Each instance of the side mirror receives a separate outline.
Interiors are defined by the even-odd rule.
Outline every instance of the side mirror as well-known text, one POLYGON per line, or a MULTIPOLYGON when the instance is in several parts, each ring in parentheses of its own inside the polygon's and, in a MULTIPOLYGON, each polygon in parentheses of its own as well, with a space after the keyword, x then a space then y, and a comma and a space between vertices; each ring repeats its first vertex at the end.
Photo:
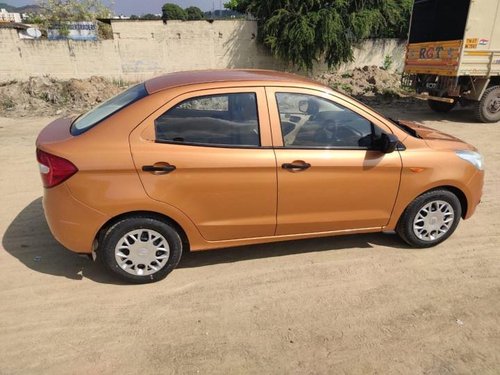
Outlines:
POLYGON ((380 141, 380 151, 383 153, 391 153, 395 150, 399 143, 399 139, 393 134, 387 134, 383 133, 381 136, 380 141))

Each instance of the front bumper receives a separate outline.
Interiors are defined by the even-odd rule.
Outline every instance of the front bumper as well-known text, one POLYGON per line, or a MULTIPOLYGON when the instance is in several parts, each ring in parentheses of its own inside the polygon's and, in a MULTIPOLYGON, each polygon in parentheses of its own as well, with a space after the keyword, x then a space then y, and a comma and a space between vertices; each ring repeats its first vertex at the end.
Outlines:
POLYGON ((483 191, 484 181, 484 171, 477 171, 471 178, 467 184, 467 211, 463 219, 469 219, 474 213, 481 200, 482 195, 483 191))

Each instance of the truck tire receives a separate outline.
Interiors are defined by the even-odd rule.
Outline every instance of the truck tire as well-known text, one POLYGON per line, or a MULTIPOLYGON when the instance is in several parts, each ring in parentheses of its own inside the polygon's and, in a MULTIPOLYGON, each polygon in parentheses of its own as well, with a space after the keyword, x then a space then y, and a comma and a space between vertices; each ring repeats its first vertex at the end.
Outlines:
POLYGON ((456 104, 456 100, 452 103, 442 102, 429 99, 428 102, 429 107, 435 112, 440 113, 447 113, 452 110, 455 106, 456 104))
POLYGON ((478 121, 485 123, 491 123, 500 121, 500 86, 492 86, 486 89, 480 101, 476 103, 475 115, 478 121))

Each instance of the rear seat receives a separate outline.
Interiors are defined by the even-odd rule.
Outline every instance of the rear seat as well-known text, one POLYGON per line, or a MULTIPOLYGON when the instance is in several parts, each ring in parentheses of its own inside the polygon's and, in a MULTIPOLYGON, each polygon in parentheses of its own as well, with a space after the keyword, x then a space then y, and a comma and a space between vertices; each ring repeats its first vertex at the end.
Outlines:
POLYGON ((155 122, 156 134, 156 138, 161 141, 169 141, 189 143, 214 144, 225 145, 248 146, 259 146, 260 144, 258 133, 258 124, 256 120, 242 122, 238 122, 215 118, 194 116, 195 117, 169 117, 165 116, 155 122))

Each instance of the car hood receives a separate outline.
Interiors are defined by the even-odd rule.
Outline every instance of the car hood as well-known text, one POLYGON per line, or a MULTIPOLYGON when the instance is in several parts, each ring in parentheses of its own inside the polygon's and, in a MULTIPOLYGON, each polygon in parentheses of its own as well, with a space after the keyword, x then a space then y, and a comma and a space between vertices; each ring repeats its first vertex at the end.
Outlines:
POLYGON ((478 151, 475 147, 465 142, 458 138, 448 134, 432 128, 425 126, 422 124, 414 121, 398 120, 398 123, 404 126, 409 128, 415 132, 419 138, 423 139, 428 146, 434 149, 463 150, 467 150, 478 151))

